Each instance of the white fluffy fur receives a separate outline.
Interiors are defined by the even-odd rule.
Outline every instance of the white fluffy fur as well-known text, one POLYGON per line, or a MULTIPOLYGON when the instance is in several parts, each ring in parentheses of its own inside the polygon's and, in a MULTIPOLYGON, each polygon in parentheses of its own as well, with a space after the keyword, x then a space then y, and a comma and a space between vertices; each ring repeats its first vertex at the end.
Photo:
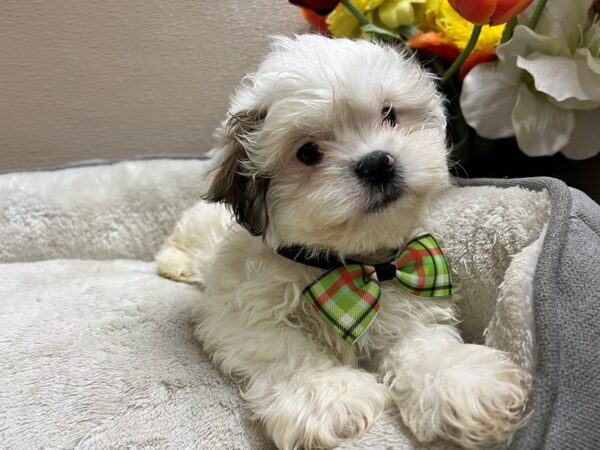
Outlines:
MULTIPOLYGON (((526 400, 528 377, 506 354, 492 348, 464 343, 456 329, 456 311, 452 302, 414 299, 390 282, 382 283, 381 309, 371 328, 354 346, 349 346, 318 318, 301 295, 302 289, 323 271, 286 260, 273 251, 279 245, 302 244, 316 251, 330 251, 364 260, 377 258, 402 244, 420 228, 420 215, 430 196, 448 186, 443 107, 430 76, 395 50, 364 41, 331 40, 315 36, 301 36, 294 39, 278 39, 270 55, 255 74, 249 76, 232 101, 230 114, 238 116, 246 111, 262 111, 265 115, 259 128, 239 138, 249 159, 242 168, 248 177, 270 177, 266 198, 268 225, 262 237, 255 237, 233 222, 225 206, 201 203, 188 210, 157 257, 160 273, 174 279, 200 282, 204 287, 203 298, 195 310, 196 334, 217 365, 225 372, 239 381, 251 416, 261 421, 279 449, 330 448, 365 431, 391 403, 399 407, 404 421, 419 440, 449 439, 469 449, 505 441, 522 422, 520 416, 526 400), (399 200, 377 212, 366 212, 372 197, 349 168, 360 156, 382 148, 397 160, 404 172, 404 190, 399 200), (324 153, 322 163, 307 167, 295 158, 296 149, 309 140, 317 142, 324 153), (381 108, 392 104, 399 118, 396 128, 381 123, 381 108)), ((212 152, 215 172, 231 157, 236 142, 227 142, 225 128, 217 132, 224 144, 212 152)))

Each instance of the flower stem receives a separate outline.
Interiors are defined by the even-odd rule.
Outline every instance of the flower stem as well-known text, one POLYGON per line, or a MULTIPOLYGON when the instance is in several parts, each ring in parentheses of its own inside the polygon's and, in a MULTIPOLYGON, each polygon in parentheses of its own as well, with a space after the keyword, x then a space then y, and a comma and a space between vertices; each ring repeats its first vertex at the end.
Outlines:
POLYGON ((351 0, 342 0, 342 2, 345 8, 349 11, 360 21, 362 25, 366 25, 370 23, 368 19, 352 4, 351 0))
POLYGON ((458 70, 462 64, 473 50, 477 42, 482 29, 482 25, 474 25, 471 35, 467 44, 458 57, 448 69, 444 74, 441 80, 442 85, 446 84, 458 70))
POLYGON ((539 0, 536 6, 536 8, 532 17, 528 25, 528 26, 531 30, 535 30, 535 29, 538 24, 542 14, 547 2, 547 0, 539 0))
POLYGON ((501 44, 502 44, 508 41, 512 38, 514 31, 515 27, 519 24, 518 23, 517 17, 515 17, 509 21, 506 25, 501 38, 501 44))

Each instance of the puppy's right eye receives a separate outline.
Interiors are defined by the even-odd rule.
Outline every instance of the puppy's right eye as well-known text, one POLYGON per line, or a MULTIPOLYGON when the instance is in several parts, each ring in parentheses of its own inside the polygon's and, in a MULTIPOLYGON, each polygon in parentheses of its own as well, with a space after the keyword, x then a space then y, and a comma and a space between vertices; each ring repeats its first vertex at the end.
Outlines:
POLYGON ((395 110, 390 106, 388 107, 384 107, 381 111, 381 115, 384 123, 386 123, 393 127, 395 127, 397 123, 395 110))
POLYGON ((321 161, 323 156, 319 149, 319 145, 313 142, 308 142, 301 146, 297 151, 296 156, 299 161, 308 166, 316 165, 321 161))

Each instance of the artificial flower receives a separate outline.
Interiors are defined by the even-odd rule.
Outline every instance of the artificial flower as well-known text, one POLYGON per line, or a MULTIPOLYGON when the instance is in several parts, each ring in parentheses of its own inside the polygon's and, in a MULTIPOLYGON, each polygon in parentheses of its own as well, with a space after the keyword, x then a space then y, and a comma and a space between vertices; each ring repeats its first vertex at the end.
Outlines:
MULTIPOLYGON (((331 34, 336 37, 343 37, 358 38, 361 34, 361 23, 343 4, 339 4, 327 17, 327 22, 328 28, 331 34)), ((368 18, 370 22, 373 22, 373 11, 380 6, 386 0, 353 0, 353 5, 368 18)))
POLYGON ((313 11, 320 15, 326 15, 330 13, 338 4, 341 0, 289 0, 290 3, 313 11))
POLYGON ((424 4, 427 0, 387 0, 377 9, 377 14, 381 22, 386 26, 392 29, 396 29, 401 26, 412 25, 415 21, 417 12, 415 7, 420 4, 424 4))
MULTIPOLYGON (((451 63, 459 57, 460 50, 456 45, 449 43, 445 40, 443 33, 437 32, 428 32, 426 33, 420 33, 407 40, 407 45, 412 48, 429 51, 448 63, 451 63)), ((467 73, 474 67, 479 64, 496 60, 495 47, 488 47, 481 50, 475 51, 471 53, 460 67, 459 72, 459 79, 463 80, 467 73)))
POLYGON ((523 13, 511 39, 497 48, 498 62, 479 65, 465 77, 460 100, 465 119, 481 136, 492 139, 515 136, 520 147, 528 156, 542 156, 555 154, 560 151, 570 159, 582 159, 590 157, 600 152, 600 141, 597 137, 597 128, 600 123, 600 24, 596 16, 591 20, 589 13, 591 2, 587 0, 567 2, 560 0, 549 0, 535 31, 526 26, 533 13, 533 7, 523 13))
POLYGON ((462 81, 469 72, 476 66, 483 63, 492 62, 497 60, 496 48, 492 47, 490 47, 477 51, 472 52, 461 66, 459 70, 459 79, 462 81))
POLYGON ((438 31, 428 31, 430 32, 419 33, 407 40, 407 45, 412 48, 426 50, 435 54, 445 61, 450 63, 458 57, 460 53, 460 49, 454 44, 449 42, 443 33, 438 31))
POLYGON ((470 22, 479 25, 498 25, 506 23, 530 5, 533 0, 449 0, 450 5, 463 17, 470 22))
MULTIPOLYGON (((425 3, 426 0, 352 0, 352 4, 362 13, 366 16, 368 20, 378 26, 382 26, 389 29, 395 30, 401 26, 413 24, 417 15, 417 8, 425 3)), ((361 24, 347 8, 343 4, 339 4, 327 17, 327 22, 330 33, 336 37, 345 37, 356 38, 361 36, 361 24)))
POLYGON ((311 9, 302 7, 301 9, 301 13, 304 18, 312 27, 316 31, 321 34, 328 35, 329 33, 326 21, 326 16, 318 14, 318 13, 311 9))
MULTIPOLYGON (((457 13, 446 0, 426 0, 424 11, 416 25, 424 31, 410 38, 406 44, 412 48, 427 50, 449 63, 453 62, 465 47, 471 35, 473 25, 457 13)), ((483 26, 474 51, 460 67, 459 75, 462 80, 471 68, 481 63, 495 60, 495 48, 500 42, 505 26, 483 26)))
MULTIPOLYGON (((453 44, 460 50, 464 49, 468 42, 473 28, 472 24, 457 13, 446 0, 427 0, 425 7, 425 12, 417 25, 423 32, 432 31, 443 33, 444 43, 453 44)), ((475 47, 476 51, 496 46, 500 43, 504 26, 484 26, 475 47)))

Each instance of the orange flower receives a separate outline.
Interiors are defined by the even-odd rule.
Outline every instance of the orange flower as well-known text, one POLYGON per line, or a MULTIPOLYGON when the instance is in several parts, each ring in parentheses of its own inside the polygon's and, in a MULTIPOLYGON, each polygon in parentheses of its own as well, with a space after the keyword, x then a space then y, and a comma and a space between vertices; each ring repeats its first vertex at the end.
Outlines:
MULTIPOLYGON (((412 37, 407 41, 407 45, 412 48, 426 50, 438 56, 448 63, 452 63, 459 55, 461 51, 455 44, 447 42, 444 37, 443 33, 439 32, 428 32, 418 34, 412 37)), ((472 68, 481 63, 493 61, 497 59, 495 47, 487 47, 487 48, 471 53, 461 66, 459 72, 459 77, 461 81, 472 68)))
POLYGON ((317 13, 313 10, 308 8, 301 8, 301 12, 305 20, 320 34, 329 35, 329 33, 326 21, 327 16, 321 15, 317 13))
POLYGON ((487 62, 497 61, 496 47, 489 47, 482 50, 472 52, 465 61, 460 67, 459 72, 459 79, 462 81, 471 69, 480 64, 487 62))
POLYGON ((507 22, 531 4, 532 0, 448 0, 452 7, 464 18, 470 22, 479 25, 499 25, 507 22))
POLYGON ((318 14, 323 15, 327 15, 336 7, 340 0, 288 0, 291 4, 312 10, 318 14))
POLYGON ((460 49, 455 45, 446 41, 443 34, 444 33, 432 31, 430 32, 420 33, 413 36, 407 40, 407 45, 412 48, 426 50, 438 56, 448 63, 452 62, 460 55, 460 49))

